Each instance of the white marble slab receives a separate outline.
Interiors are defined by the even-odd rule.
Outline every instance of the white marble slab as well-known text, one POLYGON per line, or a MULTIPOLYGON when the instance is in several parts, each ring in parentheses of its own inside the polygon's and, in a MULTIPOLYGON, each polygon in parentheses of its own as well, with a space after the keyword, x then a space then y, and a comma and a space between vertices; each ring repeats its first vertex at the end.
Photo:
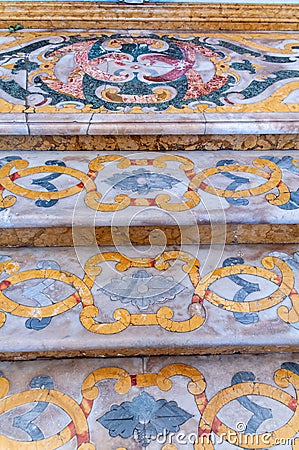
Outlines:
POLYGON ((297 348, 299 340, 299 317, 296 311, 299 283, 298 245, 271 245, 247 246, 243 245, 215 246, 187 246, 159 247, 102 247, 1 249, 1 305, 0 354, 65 354, 128 355, 170 353, 217 353, 237 351, 281 350, 297 348), (161 264, 166 257, 169 266, 161 264), (293 303, 295 310, 289 314, 293 303))
POLYGON ((3 186, 0 216, 0 226, 6 228, 71 226, 76 227, 122 226, 189 225, 208 224, 212 225, 224 224, 296 224, 299 220, 299 152, 290 150, 286 153, 266 151, 239 152, 222 151, 205 153, 193 152, 151 153, 111 152, 0 152, 0 182, 3 186), (89 173, 89 165, 93 171, 89 173))
POLYGON ((5 82, 0 85, 0 135, 112 135, 241 134, 298 134, 298 35, 294 32, 194 32, 170 34, 159 30, 137 32, 118 30, 113 31, 97 30, 21 30, 14 34, 0 30, 0 71, 5 82))
POLYGON ((277 450, 291 450, 298 441, 299 428, 296 419, 298 405, 296 395, 299 354, 287 354, 184 357, 174 357, 118 359, 80 359, 20 362, 0 362, 1 382, 5 390, 0 402, 3 411, 0 417, 0 443, 2 447, 26 445, 30 448, 47 445, 51 448, 101 450, 131 449, 170 450, 202 448, 201 442, 210 442, 211 449, 229 450, 246 448, 244 442, 259 443, 259 448, 269 448, 275 441, 277 450), (206 437, 194 444, 204 429, 206 437), (215 422, 206 421, 207 417, 215 422))

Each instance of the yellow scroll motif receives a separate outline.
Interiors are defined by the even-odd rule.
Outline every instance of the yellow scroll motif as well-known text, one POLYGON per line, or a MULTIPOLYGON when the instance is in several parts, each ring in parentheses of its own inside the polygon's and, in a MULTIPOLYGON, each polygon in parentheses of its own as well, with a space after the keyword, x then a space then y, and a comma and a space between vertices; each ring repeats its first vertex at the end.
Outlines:
MULTIPOLYGON (((92 332, 99 334, 110 334, 117 333, 124 330, 130 326, 142 326, 157 325, 169 331, 178 332, 185 332, 197 329, 204 323, 205 317, 202 310, 198 311, 194 309, 191 318, 183 321, 174 321, 172 318, 174 313, 172 309, 168 307, 162 307, 154 314, 130 314, 130 312, 123 308, 118 309, 113 312, 115 323, 100 323, 94 319, 99 315, 99 309, 94 305, 93 298, 89 298, 88 302, 82 302, 83 308, 80 317, 81 322, 85 328, 92 332)), ((85 267, 85 276, 83 282, 91 289, 95 282, 96 278, 101 272, 101 268, 99 264, 105 261, 117 261, 116 269, 123 272, 131 267, 142 267, 146 268, 153 267, 159 270, 166 270, 169 266, 169 261, 174 260, 180 260, 184 262, 183 270, 188 274, 193 285, 195 286, 199 278, 199 262, 190 255, 183 252, 175 251, 170 252, 165 252, 154 259, 150 258, 139 258, 131 259, 118 253, 114 252, 100 254, 90 258, 85 267)))
POLYGON ((295 280, 294 275, 290 266, 280 259, 275 257, 269 256, 262 259, 263 268, 239 264, 232 266, 218 268, 204 276, 199 282, 194 292, 203 300, 206 300, 216 306, 228 311, 245 313, 250 312, 256 312, 265 310, 281 303, 285 298, 289 296, 292 302, 292 309, 289 311, 287 307, 281 306, 278 310, 279 317, 284 321, 293 323, 299 321, 298 300, 299 296, 294 287, 295 280), (249 301, 239 302, 225 299, 214 292, 210 290, 210 286, 219 279, 233 275, 240 275, 244 274, 263 278, 278 285, 278 289, 274 292, 266 297, 253 301, 249 301), (275 266, 280 270, 281 276, 271 271, 275 266))
POLYGON ((196 173, 193 162, 186 157, 171 155, 165 155, 152 159, 131 159, 118 155, 104 155, 93 159, 89 164, 89 169, 87 174, 77 169, 60 166, 39 166, 28 168, 28 162, 24 160, 16 160, 6 163, 0 170, 0 208, 11 208, 17 201, 16 195, 30 199, 48 201, 61 199, 80 194, 84 190, 86 191, 84 199, 86 206, 96 211, 111 212, 125 209, 131 206, 157 206, 163 210, 170 211, 185 211, 196 207, 201 200, 198 190, 202 190, 212 195, 227 198, 242 198, 266 194, 266 199, 270 204, 278 206, 286 204, 290 199, 290 190, 282 180, 282 171, 276 164, 267 160, 257 159, 252 162, 254 167, 232 164, 208 168, 196 173), (180 163, 179 168, 183 172, 186 182, 186 191, 181 202, 174 202, 168 194, 159 194, 154 198, 132 198, 126 194, 120 194, 114 197, 114 202, 108 203, 102 201, 103 195, 98 191, 95 181, 100 171, 104 169, 105 164, 116 162, 119 169, 124 169, 134 166, 152 166, 159 169, 165 169, 168 162, 180 163), (60 190, 48 192, 35 191, 21 186, 17 181, 18 179, 44 173, 55 173, 68 176, 80 181, 76 185, 60 190), (206 183, 207 179, 215 175, 229 172, 242 172, 254 175, 265 180, 263 184, 252 188, 237 190, 221 189, 206 183), (2 196, 5 189, 15 195, 2 196), (278 194, 269 191, 277 188, 278 194))
POLYGON ((207 300, 211 303, 226 310, 236 312, 255 312, 264 310, 276 305, 282 301, 285 297, 289 295, 294 285, 294 276, 290 267, 280 259, 275 257, 265 257, 262 261, 263 267, 272 268, 276 265, 281 270, 282 276, 281 278, 275 273, 262 268, 240 264, 232 266, 218 268, 206 275, 198 284, 195 293, 203 299, 207 300), (273 294, 264 298, 253 301, 235 302, 221 297, 209 289, 212 284, 219 279, 235 274, 241 274, 252 275, 264 278, 280 286, 273 294))
POLYGON ((231 198, 243 198, 264 194, 274 188, 278 188, 278 195, 270 193, 265 196, 268 202, 274 205, 281 205, 287 203, 290 199, 290 192, 287 186, 283 182, 281 169, 274 163, 270 161, 261 159, 257 159, 252 162, 255 167, 245 166, 239 166, 235 164, 219 166, 202 170, 201 172, 192 179, 193 189, 201 189, 210 194, 216 195, 220 197, 231 198), (242 172, 256 175, 267 180, 266 182, 256 187, 240 190, 224 190, 205 183, 208 178, 219 173, 224 173, 226 172, 242 172), (263 169, 268 167, 269 171, 263 170, 263 169))
POLYGON ((212 430, 227 441, 229 436, 234 436, 234 444, 242 448, 253 448, 252 436, 235 431, 218 420, 216 431, 214 424, 218 414, 222 408, 234 400, 246 395, 254 395, 267 397, 277 401, 284 405, 294 409, 294 414, 285 425, 269 433, 254 435, 254 448, 258 449, 268 448, 276 445, 282 439, 288 439, 293 437, 299 429, 299 413, 298 402, 299 376, 289 370, 281 369, 275 372, 275 382, 280 387, 287 388, 290 384, 294 387, 296 394, 296 401, 289 393, 270 385, 257 382, 243 382, 223 389, 214 396, 208 403, 203 412, 199 426, 199 432, 200 436, 193 450, 210 450, 215 449, 210 438, 212 430))
POLYGON ((34 441, 25 441, 15 440, 0 433, 0 447, 7 450, 40 450, 49 449, 54 450, 59 448, 71 440, 75 435, 77 438, 77 450, 95 450, 95 446, 89 441, 89 429, 86 417, 80 406, 76 401, 66 394, 52 389, 35 389, 18 393, 7 397, 9 390, 9 383, 7 379, 3 377, 0 380, 0 415, 1 415, 19 406, 32 403, 45 402, 55 405, 63 410, 71 418, 71 423, 62 430, 50 437, 34 441))
POLYGON ((0 283, 0 326, 4 325, 7 313, 20 317, 40 319, 54 317, 68 311, 81 303, 80 321, 88 331, 98 334, 111 334, 118 333, 131 326, 159 326, 168 331, 180 333, 196 330, 204 324, 206 315, 203 304, 207 301, 213 305, 230 312, 248 313, 262 311, 278 305, 287 297, 292 301, 291 309, 281 304, 278 309, 278 315, 284 322, 295 323, 299 321, 299 295, 295 287, 295 281, 293 272, 289 265, 279 258, 272 256, 265 257, 262 261, 263 268, 242 264, 217 268, 207 274, 201 279, 199 271, 200 264, 198 260, 188 253, 177 251, 167 251, 153 258, 130 258, 117 252, 107 252, 93 256, 86 262, 83 280, 70 272, 51 269, 35 269, 20 271, 19 264, 11 260, 0 262, 0 273, 5 271, 10 275, 0 283), (96 305, 92 290, 102 271, 101 264, 108 261, 113 262, 117 271, 123 272, 132 268, 153 268, 159 271, 167 271, 173 261, 179 261, 183 263, 181 268, 188 276, 195 290, 192 299, 187 307, 188 318, 181 321, 173 320, 174 310, 167 306, 160 307, 155 313, 145 313, 133 314, 124 308, 117 308, 113 314, 114 322, 101 322, 95 318, 102 312, 96 305), (27 306, 13 300, 4 292, 9 288, 21 283, 36 279, 50 279, 62 282, 73 288, 74 292, 64 299, 47 306, 27 306), (276 285, 277 289, 268 296, 252 301, 243 301, 229 300, 215 293, 211 288, 215 282, 231 275, 249 275, 262 278, 276 285), (280 273, 273 272, 273 268, 278 268, 280 273))
MULTIPOLYGON (((76 438, 78 450, 95 450, 95 446, 90 437, 89 425, 87 420, 93 409, 94 403, 101 394, 100 383, 105 380, 113 380, 115 392, 124 396, 130 391, 132 387, 144 389, 154 386, 162 392, 170 391, 173 387, 173 377, 181 376, 188 379, 187 392, 193 396, 199 412, 199 428, 193 430, 193 435, 198 436, 194 445, 194 450, 215 450, 211 437, 213 432, 230 443, 229 436, 234 436, 234 445, 247 449, 253 448, 252 439, 253 435, 240 433, 229 427, 218 417, 221 410, 235 400, 245 396, 252 396, 265 397, 275 401, 291 410, 293 414, 284 425, 277 429, 254 435, 254 448, 259 449, 269 448, 294 437, 293 449, 297 449, 298 439, 294 438, 299 429, 299 412, 298 403, 299 377, 295 366, 292 371, 292 363, 282 365, 282 369, 277 370, 274 375, 276 386, 260 382, 246 381, 221 389, 209 401, 206 391, 208 385, 202 372, 193 366, 181 363, 174 363, 165 366, 157 372, 130 374, 124 369, 117 367, 103 367, 95 370, 87 375, 82 384, 81 388, 82 398, 80 404, 68 395, 55 389, 40 388, 9 395, 9 381, 4 377, 0 377, 0 415, 10 411, 19 406, 42 402, 49 403, 62 409, 69 417, 71 421, 62 430, 51 436, 41 440, 29 441, 20 441, 0 434, 0 448, 15 450, 43 450, 47 448, 52 450, 60 448, 72 439, 76 438), (294 388, 295 396, 286 391, 290 385, 294 388)), ((160 450, 176 450, 181 447, 168 443, 160 450)), ((126 446, 117 449, 127 450, 126 446)))
MULTIPOLYGON (((30 318, 40 318, 57 316, 69 310, 81 302, 88 301, 92 295, 89 289, 81 279, 74 275, 68 272, 64 272, 50 269, 38 269, 36 270, 29 270, 13 274, 0 284, 0 308, 7 313, 10 313, 16 316, 30 318), (67 284, 75 289, 75 293, 58 302, 48 306, 28 306, 17 303, 6 296, 3 292, 6 289, 19 283, 34 279, 52 279, 63 282, 67 284)), ((3 321, 0 324, 2 327, 5 322, 5 316, 3 321)))
POLYGON ((79 170, 62 166, 39 166, 28 168, 28 161, 22 160, 17 160, 11 161, 4 165, 0 170, 0 208, 8 208, 13 206, 16 202, 16 197, 12 195, 3 197, 3 190, 5 189, 14 194, 23 197, 35 200, 57 200, 79 194, 84 190, 86 191, 84 200, 86 205, 91 209, 104 212, 111 212, 124 209, 131 205, 140 206, 140 205, 151 206, 154 204, 160 208, 165 210, 176 211, 181 211, 195 207, 200 202, 200 198, 198 194, 192 190, 185 192, 184 196, 186 200, 185 202, 177 203, 170 202, 170 197, 165 194, 157 195, 153 202, 149 199, 134 199, 125 194, 117 195, 114 199, 114 203, 105 203, 101 201, 102 195, 98 190, 94 181, 101 170, 105 167, 104 164, 119 161, 118 166, 120 168, 130 167, 132 164, 140 166, 146 166, 153 162, 158 167, 165 166, 164 160, 184 163, 179 167, 184 171, 193 170, 194 164, 188 159, 183 157, 171 156, 167 158, 160 157, 156 158, 157 161, 149 159, 143 160, 131 160, 120 155, 106 155, 104 156, 98 156, 89 163, 89 172, 86 174, 79 170), (80 181, 76 185, 65 189, 52 192, 44 192, 31 190, 21 186, 16 181, 18 179, 43 173, 56 173, 70 176, 80 181), (17 169, 16 172, 11 173, 13 169, 17 169))
MULTIPOLYGON (((238 398, 249 395, 254 395, 268 398, 274 400, 291 409, 293 414, 286 424, 278 429, 262 434, 254 435, 254 448, 268 448, 276 445, 280 440, 293 438, 299 429, 299 416, 298 399, 299 379, 298 375, 290 370, 284 368, 276 371, 274 377, 275 382, 278 387, 259 382, 244 382, 232 385, 219 391, 215 396, 208 400, 206 393, 207 383, 202 373, 194 367, 185 364, 177 363, 167 365, 156 373, 144 373, 131 376, 125 370, 115 367, 101 368, 89 374, 82 384, 82 394, 83 398, 82 405, 89 404, 99 396, 99 389, 96 385, 103 380, 110 379, 118 380, 114 386, 117 393, 124 395, 128 393, 132 386, 143 388, 155 386, 162 391, 169 391, 173 388, 172 378, 176 376, 182 376, 190 379, 187 388, 188 392, 193 396, 201 417, 198 430, 194 430, 194 434, 199 436, 194 445, 194 450, 214 450, 211 438, 212 431, 229 442, 229 436, 234 436, 234 444, 242 448, 252 448, 252 435, 242 434, 225 425, 218 417, 219 412, 228 404, 238 398), (289 384, 293 386, 296 394, 295 398, 281 388, 288 388, 289 384)), ((166 444, 161 450, 178 449, 174 444, 166 444)), ((293 448, 296 448, 297 440, 295 439, 293 448)), ((121 447, 122 450, 127 450, 127 447, 121 447)))

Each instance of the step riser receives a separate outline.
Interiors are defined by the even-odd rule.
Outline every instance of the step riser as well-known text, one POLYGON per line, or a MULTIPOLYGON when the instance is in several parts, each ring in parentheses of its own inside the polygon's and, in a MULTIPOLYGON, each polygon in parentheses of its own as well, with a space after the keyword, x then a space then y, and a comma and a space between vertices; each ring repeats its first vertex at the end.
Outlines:
POLYGON ((215 31, 224 30, 248 31, 275 30, 298 30, 299 10, 294 1, 280 4, 265 4, 259 5, 256 0, 247 4, 224 4, 219 1, 217 5, 201 1, 200 4, 184 3, 176 2, 179 4, 163 2, 163 6, 159 3, 142 5, 126 4, 110 4, 99 2, 94 5, 86 2, 62 2, 57 9, 57 2, 49 2, 45 5, 41 2, 10 2, 1 4, 1 23, 3 27, 9 28, 12 23, 21 23, 26 28, 68 28, 82 30, 82 28, 97 29, 110 29, 114 27, 126 29, 151 30, 167 28, 174 31, 183 30, 215 31))
POLYGON ((152 226, 108 227, 76 228, 58 227, 50 228, 45 227, 11 228, 0 228, 0 247, 65 247, 94 245, 105 246, 113 246, 117 245, 126 246, 154 245, 158 246, 169 245, 183 245, 232 244, 294 244, 299 243, 299 224, 276 225, 272 224, 237 225, 227 224, 225 228, 225 237, 223 231, 224 225, 216 225, 212 228, 208 225, 201 225, 197 227, 177 226, 152 226))
POLYGON ((245 135, 241 134, 235 135, 231 134, 203 135, 148 135, 118 136, 114 135, 108 136, 99 135, 87 136, 78 135, 68 136, 58 135, 48 136, 19 136, 15 135, 7 136, 7 129, 3 129, 4 135, 0 135, 0 151, 10 152, 29 151, 35 150, 40 151, 126 151, 205 151, 228 150, 247 151, 252 150, 263 151, 268 150, 275 151, 280 150, 286 152, 290 150, 299 150, 299 134, 269 134, 265 135, 255 134, 245 135))

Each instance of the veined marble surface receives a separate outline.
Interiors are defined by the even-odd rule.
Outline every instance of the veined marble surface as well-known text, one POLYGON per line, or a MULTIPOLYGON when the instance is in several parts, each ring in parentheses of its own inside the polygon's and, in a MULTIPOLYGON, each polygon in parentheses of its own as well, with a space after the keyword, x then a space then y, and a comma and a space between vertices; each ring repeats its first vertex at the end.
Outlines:
POLYGON ((299 89, 298 36, 295 32, 283 33, 272 32, 254 33, 180 33, 168 35, 162 32, 146 31, 139 34, 119 31, 111 32, 63 30, 59 32, 22 30, 15 33, 0 32, 0 134, 39 135, 82 134, 98 135, 129 134, 237 134, 298 133, 298 95, 299 89))
POLYGON ((298 412, 299 355, 295 353, 252 356, 169 357, 144 359, 85 359, 54 361, 1 362, 0 445, 3 449, 25 447, 30 450, 41 448, 72 450, 202 450, 211 449, 230 450, 247 448, 251 444, 263 449, 271 447, 280 450, 290 450, 297 445, 299 428, 297 416, 298 412))
POLYGON ((92 228, 102 226, 118 227, 163 225, 192 226, 207 224, 212 226, 222 224, 296 224, 299 220, 299 196, 298 191, 299 169, 299 153, 291 150, 287 152, 269 152, 231 152, 223 151, 207 153, 189 152, 154 153, 106 152, 30 152, 22 153, 0 152, 0 226, 6 228, 71 226, 75 228, 82 226, 92 228))
POLYGON ((1 249, 0 254, 0 307, 1 311, 0 350, 2 356, 17 357, 23 353, 35 356, 58 355, 120 355, 198 353, 217 353, 239 351, 251 352, 292 349, 297 348, 299 340, 299 319, 298 308, 299 268, 298 245, 270 245, 248 246, 243 245, 209 246, 129 247, 102 247, 1 249))
MULTIPOLYGON (((80 0, 86 2, 109 3, 153 3, 183 3, 216 4, 270 4, 279 5, 292 4, 296 4, 299 2, 296 0, 287 0, 286 2, 282 0, 209 0, 209 2, 206 0, 143 0, 96 0, 80 0)), ((29 2, 33 0, 0 0, 0 2, 8 1, 11 2, 29 2)), ((34 0, 39 2, 56 1, 62 3, 65 1, 63 0, 34 0)), ((67 2, 74 2, 79 0, 67 0, 67 2)))

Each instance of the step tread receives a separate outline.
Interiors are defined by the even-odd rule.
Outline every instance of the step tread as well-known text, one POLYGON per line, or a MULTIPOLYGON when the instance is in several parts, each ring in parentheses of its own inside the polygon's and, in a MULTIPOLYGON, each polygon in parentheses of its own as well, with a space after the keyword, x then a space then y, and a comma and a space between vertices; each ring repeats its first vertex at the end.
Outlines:
POLYGON ((298 301, 299 269, 297 246, 285 245, 267 245, 253 246, 231 245, 225 246, 172 246, 162 249, 157 247, 119 248, 110 247, 44 248, 1 249, 1 311, 0 347, 2 356, 34 355, 77 355, 83 352, 90 355, 129 355, 169 353, 226 353, 238 350, 248 352, 292 349, 298 345, 299 316, 296 307, 298 301))
POLYGON ((99 449, 112 450, 129 448, 139 450, 145 447, 143 439, 148 439, 146 448, 153 450, 166 449, 165 444, 173 443, 169 450, 180 449, 206 448, 202 445, 192 446, 199 433, 205 433, 204 443, 210 447, 228 450, 246 448, 246 441, 262 448, 292 449, 292 443, 296 445, 299 429, 296 421, 297 401, 296 393, 299 379, 298 353, 290 354, 217 356, 201 357, 181 357, 114 359, 89 359, 18 362, 0 362, 2 376, 3 396, 0 401, 4 413, 1 424, 5 430, 0 439, 0 444, 4 449, 11 445, 18 446, 21 441, 36 441, 31 444, 71 450, 77 448, 92 450, 99 449))
POLYGON ((7 228, 53 227, 55 232, 55 227, 95 227, 160 226, 188 226, 207 225, 212 229, 220 224, 250 225, 269 224, 278 225, 299 223, 299 198, 298 193, 299 151, 277 152, 274 157, 272 152, 231 152, 223 151, 210 153, 180 152, 166 154, 138 152, 107 153, 103 152, 19 152, 14 153, 0 152, 0 183, 2 187, 0 209, 0 227, 7 228))
POLYGON ((1 84, 0 97, 0 134, 58 135, 73 134, 77 135, 158 134, 287 134, 298 133, 298 35, 293 32, 253 32, 207 33, 179 33, 175 36, 162 32, 123 33, 118 30, 113 32, 85 31, 76 32, 67 29, 58 31, 40 30, 30 31, 22 30, 15 33, 0 31, 0 52, 2 60, 0 66, 6 81, 1 84))

